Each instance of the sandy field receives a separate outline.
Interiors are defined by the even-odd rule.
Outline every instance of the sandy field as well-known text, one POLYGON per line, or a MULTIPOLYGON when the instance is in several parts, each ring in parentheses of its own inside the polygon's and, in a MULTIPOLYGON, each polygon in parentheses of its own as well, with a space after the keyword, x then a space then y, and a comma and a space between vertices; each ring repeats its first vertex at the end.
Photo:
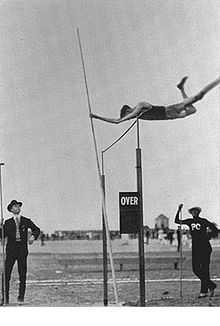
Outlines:
MULTIPOLYGON (((76 259, 81 258, 85 259, 89 257, 101 257, 102 253, 102 241, 66 240, 64 241, 47 241, 43 247, 38 240, 33 245, 29 247, 28 268, 26 296, 24 306, 35 307, 45 306, 49 307, 60 306, 74 307, 97 306, 103 306, 103 280, 102 265, 93 265, 75 263, 76 259)), ((189 246, 185 246, 183 252, 184 258, 182 276, 182 299, 180 296, 180 270, 175 270, 173 264, 167 261, 165 257, 174 256, 178 256, 175 246, 165 243, 161 243, 157 240, 151 240, 150 244, 145 246, 145 254, 148 259, 146 266, 146 306, 220 306, 220 240, 212 241, 213 249, 211 264, 211 278, 216 281, 218 287, 213 298, 197 299, 201 285, 192 272, 191 263, 191 250, 189 246), (156 256, 161 258, 159 262, 153 260, 156 256)), ((121 306, 139 306, 139 278, 138 263, 123 265, 123 271, 121 271, 118 265, 115 266, 119 301, 121 306)), ((113 257, 134 257, 138 255, 138 245, 137 240, 115 240, 112 242, 113 248, 113 257)), ((18 281, 17 266, 15 266, 12 275, 10 293, 10 306, 15 306, 17 303, 18 281)), ((115 301, 112 283, 112 275, 109 267, 108 280, 108 302, 111 307, 115 307, 115 301)))

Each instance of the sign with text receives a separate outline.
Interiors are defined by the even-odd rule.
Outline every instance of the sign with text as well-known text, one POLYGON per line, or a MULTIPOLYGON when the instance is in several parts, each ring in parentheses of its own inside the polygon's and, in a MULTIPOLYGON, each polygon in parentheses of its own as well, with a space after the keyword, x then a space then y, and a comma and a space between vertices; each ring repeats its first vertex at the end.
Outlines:
POLYGON ((138 192, 120 192, 119 194, 119 198, 120 220, 120 233, 123 234, 127 234, 138 233, 139 229, 140 217, 140 196, 138 192))

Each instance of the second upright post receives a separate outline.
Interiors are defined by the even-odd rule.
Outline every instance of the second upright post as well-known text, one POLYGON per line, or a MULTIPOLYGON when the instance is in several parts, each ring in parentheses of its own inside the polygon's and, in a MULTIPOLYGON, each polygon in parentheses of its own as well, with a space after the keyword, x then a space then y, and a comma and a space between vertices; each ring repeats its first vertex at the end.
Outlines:
POLYGON ((144 244, 144 236, 143 215, 143 200, 142 179, 142 163, 141 154, 139 128, 139 119, 137 122, 137 142, 136 157, 137 179, 137 192, 139 193, 140 197, 140 213, 139 230, 138 234, 139 252, 139 267, 140 279, 139 277, 140 285, 140 306, 145 306, 145 265, 144 244))

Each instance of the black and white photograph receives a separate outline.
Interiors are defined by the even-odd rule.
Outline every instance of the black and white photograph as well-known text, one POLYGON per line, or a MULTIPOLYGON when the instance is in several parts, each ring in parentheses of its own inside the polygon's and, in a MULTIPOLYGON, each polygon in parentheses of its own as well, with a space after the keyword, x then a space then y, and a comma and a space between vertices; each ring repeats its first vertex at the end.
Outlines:
POLYGON ((16 311, 32 308, 97 308, 147 311, 153 308, 207 308, 220 307, 220 56, 220 0, 0 0, 0 239, 0 290, 0 310, 6 312, 16 307, 16 311))

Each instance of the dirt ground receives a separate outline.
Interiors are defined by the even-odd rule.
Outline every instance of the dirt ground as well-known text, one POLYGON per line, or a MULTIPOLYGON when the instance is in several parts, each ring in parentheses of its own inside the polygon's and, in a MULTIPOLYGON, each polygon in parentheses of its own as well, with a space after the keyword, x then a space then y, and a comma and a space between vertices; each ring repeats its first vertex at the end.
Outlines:
MULTIPOLYGON (((38 307, 45 306, 49 307, 58 306, 76 307, 95 306, 103 306, 103 281, 102 266, 89 266, 87 265, 75 266, 71 264, 71 260, 75 257, 84 257, 85 254, 92 253, 101 254, 102 241, 53 241, 47 242, 42 247, 38 241, 30 249, 28 260, 28 266, 27 285, 25 306, 38 307)), ((173 264, 167 263, 166 260, 161 260, 161 263, 150 261, 146 267, 146 306, 154 307, 159 306, 220 306, 220 248, 219 243, 213 243, 213 250, 211 264, 211 277, 217 282, 218 287, 213 298, 198 299, 200 284, 198 280, 192 272, 191 263, 191 250, 187 247, 184 248, 183 254, 185 258, 183 265, 182 299, 180 297, 180 271, 174 269, 173 264)), ((121 305, 128 306, 138 306, 139 294, 139 273, 136 265, 126 265, 122 273, 116 265, 116 274, 119 299, 121 305)), ((146 254, 149 257, 157 255, 161 257, 177 255, 175 246, 160 243, 155 240, 150 245, 145 247, 146 254)), ((125 255, 128 257, 137 251, 137 240, 131 240, 126 243, 116 239, 113 243, 113 252, 119 256, 125 255)), ((18 277, 16 265, 12 273, 10 293, 10 306, 16 305, 18 286, 18 277)), ((112 283, 111 273, 109 270, 108 297, 110 307, 114 306, 114 295, 112 283)))

